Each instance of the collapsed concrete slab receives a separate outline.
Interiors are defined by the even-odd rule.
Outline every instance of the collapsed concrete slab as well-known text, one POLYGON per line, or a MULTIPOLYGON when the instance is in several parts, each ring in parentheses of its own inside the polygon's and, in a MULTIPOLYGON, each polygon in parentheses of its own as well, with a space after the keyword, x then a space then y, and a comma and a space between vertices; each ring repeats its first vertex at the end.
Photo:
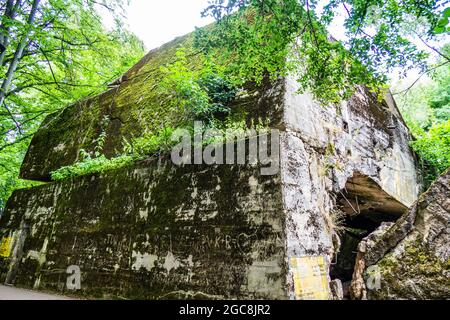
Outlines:
MULTIPOLYGON (((61 291, 68 290, 66 268, 77 266, 81 273, 80 295, 99 297, 146 298, 191 297, 218 298, 324 299, 336 297, 331 288, 348 287, 347 268, 336 268, 336 259, 341 260, 346 241, 340 232, 347 222, 362 221, 358 242, 386 219, 393 222, 416 200, 421 188, 416 159, 408 144, 411 136, 389 93, 383 101, 361 86, 351 99, 339 105, 325 106, 319 104, 308 94, 299 94, 295 79, 287 77, 274 82, 265 82, 259 87, 249 85, 231 105, 232 116, 241 115, 250 123, 263 118, 270 128, 279 130, 279 169, 272 175, 262 175, 258 165, 185 165, 180 167, 163 157, 139 163, 124 169, 81 177, 14 193, 0 222, 3 253, 0 262, 1 278, 16 285, 61 291), (344 223, 336 217, 336 212, 344 212, 344 223)), ((176 46, 186 45, 187 37, 152 52, 127 74, 124 81, 112 91, 69 107, 60 114, 52 115, 33 139, 22 169, 22 176, 47 181, 50 171, 75 162, 81 149, 89 149, 100 133, 99 120, 106 114, 117 120, 108 129, 106 153, 111 156, 120 152, 122 138, 156 128, 155 122, 162 109, 154 104, 160 97, 153 97, 158 82, 157 65, 173 58, 176 46)))
POLYGON ((450 171, 446 172, 419 199, 403 217, 395 223, 385 223, 378 229, 359 244, 356 265, 352 282, 351 293, 355 299, 450 299, 450 251, 448 245, 450 238, 450 171))

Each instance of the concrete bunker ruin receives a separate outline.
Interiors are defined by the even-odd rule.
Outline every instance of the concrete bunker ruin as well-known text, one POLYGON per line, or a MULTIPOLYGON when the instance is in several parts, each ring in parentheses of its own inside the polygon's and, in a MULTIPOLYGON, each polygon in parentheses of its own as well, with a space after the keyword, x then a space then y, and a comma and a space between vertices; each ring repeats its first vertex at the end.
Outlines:
MULTIPOLYGON (((331 278, 348 280, 352 259, 340 257, 334 240, 337 231, 330 222, 333 211, 342 210, 347 213, 346 226, 370 232, 382 221, 395 219, 416 200, 421 188, 416 158, 409 146, 411 136, 389 92, 382 102, 365 87, 356 87, 353 97, 339 105, 322 106, 308 93, 299 94, 296 79, 288 76, 273 82, 264 81, 261 85, 248 84, 230 105, 232 117, 244 120, 246 124, 264 122, 270 128, 279 130, 280 154, 278 174, 263 177, 257 164, 175 166, 166 155, 150 158, 117 170, 69 179, 15 192, 9 200, 0 222, 0 238, 4 249, 0 258, 0 281, 7 280, 18 286, 67 293, 66 269, 74 264, 82 270, 81 289, 74 293, 84 297, 157 299, 176 298, 330 299, 335 297, 330 287, 331 278)), ((192 35, 187 35, 152 51, 124 75, 127 80, 99 95, 78 102, 47 118, 33 139, 21 169, 21 177, 48 182, 51 171, 77 162, 81 149, 91 151, 100 132, 101 122, 105 115, 116 120, 106 129, 105 156, 114 157, 123 151, 123 139, 158 130, 164 124, 173 121, 162 104, 165 100, 154 90, 160 82, 160 66, 174 61, 177 49, 192 45, 192 35)), ((355 242, 342 238, 340 255, 350 252, 355 242)))

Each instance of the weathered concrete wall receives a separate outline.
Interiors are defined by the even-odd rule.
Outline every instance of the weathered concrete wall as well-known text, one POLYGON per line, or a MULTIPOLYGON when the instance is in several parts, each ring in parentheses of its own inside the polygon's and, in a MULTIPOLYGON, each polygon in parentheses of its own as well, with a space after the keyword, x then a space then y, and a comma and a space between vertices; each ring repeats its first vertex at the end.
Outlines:
POLYGON ((308 148, 307 153, 320 160, 323 171, 316 170, 316 174, 332 180, 332 190, 337 191, 343 189, 347 180, 356 171, 373 178, 388 193, 407 206, 412 205, 417 198, 422 188, 415 155, 409 146, 412 137, 393 103, 392 97, 388 95, 384 101, 379 102, 376 97, 366 90, 360 87, 352 98, 338 106, 332 106, 324 107, 314 102, 309 94, 296 94, 297 85, 294 79, 288 77, 286 87, 284 122, 288 132, 302 141, 308 148))
MULTIPOLYGON (((279 175, 261 177, 259 167, 230 165, 177 167, 168 160, 153 159, 132 167, 99 175, 87 176, 14 193, 1 220, 0 239, 13 236, 16 241, 20 238, 20 228, 26 223, 29 227, 24 241, 22 258, 17 265, 15 285, 62 292, 66 290, 67 266, 76 265, 81 268, 81 295, 98 297, 154 299, 159 298, 259 298, 286 299, 286 271, 284 249, 284 215, 279 175)), ((0 258, 0 272, 4 281, 10 267, 11 259, 0 258)))
MULTIPOLYGON (((376 183, 392 198, 407 207, 416 200, 421 188, 415 156, 408 144, 411 139, 410 133, 389 96, 382 102, 361 87, 349 101, 339 106, 322 106, 313 100, 309 94, 297 94, 298 88, 294 78, 288 77, 286 83, 283 124, 285 128, 281 144, 281 177, 286 218, 287 257, 312 255, 327 256, 329 266, 336 259, 336 255, 340 250, 340 241, 337 228, 330 213, 337 207, 336 196, 345 189, 347 181, 356 174, 366 176, 376 183)), ((293 278, 288 277, 288 284, 293 278)), ((366 198, 373 196, 367 193, 366 198)))
MULTIPOLYGON (((14 237, 19 245, 23 241, 23 257, 13 248, 14 260, 2 259, 2 278, 8 277, 18 285, 61 291, 65 290, 66 268, 71 265, 79 265, 82 272, 82 295, 136 298, 185 297, 234 298, 329 298, 329 270, 342 246, 332 214, 337 206, 336 195, 359 176, 384 191, 374 195, 367 184, 361 199, 389 199, 383 209, 397 212, 413 203, 420 189, 415 157, 408 145, 410 135, 392 102, 379 102, 369 93, 362 89, 349 101, 339 106, 322 107, 307 94, 298 94, 294 79, 280 79, 274 87, 266 83, 264 89, 241 95, 240 114, 253 109, 250 119, 271 118, 271 126, 282 130, 280 138, 280 173, 274 176, 261 176, 258 167, 225 165, 176 167, 169 160, 147 161, 125 169, 16 192, 10 200, 0 224, 2 237, 14 237), (325 281, 322 294, 315 296, 304 284, 298 263, 312 257, 312 266, 324 269, 325 281)), ((29 154, 42 155, 27 164, 51 158, 54 148, 48 154, 31 150, 29 154)), ((42 175, 60 162, 49 165, 44 164, 42 175)), ((361 207, 384 207, 379 204, 360 203, 361 207)), ((42 150, 42 141, 33 145, 42 150)))

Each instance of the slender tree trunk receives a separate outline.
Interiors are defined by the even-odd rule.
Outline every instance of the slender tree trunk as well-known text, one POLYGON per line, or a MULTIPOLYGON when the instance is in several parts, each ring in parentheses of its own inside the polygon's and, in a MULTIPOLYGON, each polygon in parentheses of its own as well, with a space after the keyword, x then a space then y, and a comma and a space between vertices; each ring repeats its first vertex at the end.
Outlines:
POLYGON ((5 22, 7 19, 7 18, 11 16, 11 12, 13 8, 14 2, 14 0, 8 0, 5 7, 5 11, 1 20, 2 22, 0 26, 0 43, 3 44, 7 35, 7 32, 5 32, 7 29, 6 25, 5 27, 5 22))
MULTIPOLYGON (((34 0, 32 6, 28 19, 27 24, 27 28, 26 32, 22 36, 22 38, 18 45, 14 55, 13 59, 10 64, 5 78, 0 89, 0 106, 4 105, 5 98, 10 86, 15 72, 22 56, 23 52, 28 44, 28 38, 35 20, 36 15, 40 0, 34 0)), ((9 113, 11 111, 5 106, 4 106, 9 113)))
POLYGON ((22 0, 16 0, 16 2, 14 5, 14 0, 8 0, 8 1, 6 5, 5 12, 2 20, 2 24, 0 26, 0 42, 3 46, 5 50, 4 52, 0 53, 0 67, 3 63, 3 61, 6 54, 6 50, 8 46, 9 42, 9 36, 10 26, 6 24, 5 25, 5 20, 14 20, 22 3, 22 0))

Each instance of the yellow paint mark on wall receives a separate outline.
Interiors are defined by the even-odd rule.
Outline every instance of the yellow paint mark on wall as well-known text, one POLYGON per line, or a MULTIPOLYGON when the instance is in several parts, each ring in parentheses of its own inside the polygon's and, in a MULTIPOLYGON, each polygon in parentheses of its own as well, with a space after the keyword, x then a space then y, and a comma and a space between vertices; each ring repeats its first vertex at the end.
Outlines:
POLYGON ((295 298, 299 300, 326 300, 330 298, 330 294, 326 258, 323 256, 310 256, 306 257, 291 257, 291 267, 293 275, 295 294, 295 298))
POLYGON ((10 255, 12 240, 13 238, 11 237, 2 238, 2 239, 0 243, 0 257, 9 257, 10 255))

